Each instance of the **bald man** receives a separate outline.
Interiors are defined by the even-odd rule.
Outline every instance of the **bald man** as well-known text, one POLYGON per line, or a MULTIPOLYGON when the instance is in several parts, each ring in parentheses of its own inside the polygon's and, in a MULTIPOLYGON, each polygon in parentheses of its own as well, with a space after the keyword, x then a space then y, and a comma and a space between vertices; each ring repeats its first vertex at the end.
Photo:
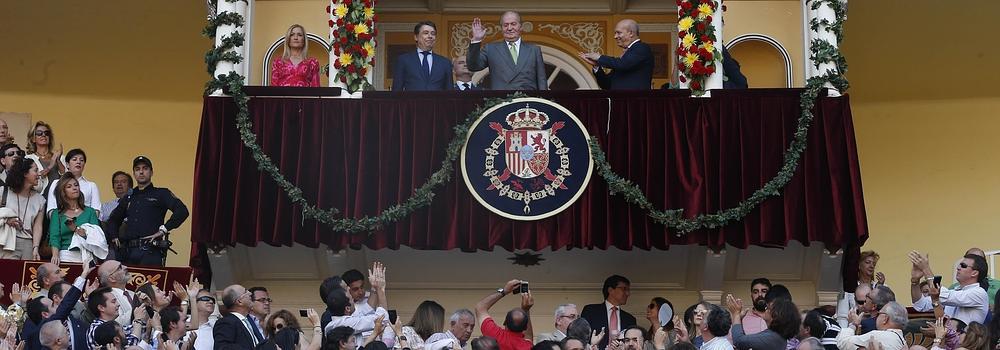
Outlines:
POLYGON ((39 336, 40 344, 48 349, 57 350, 70 349, 69 332, 66 327, 63 326, 62 322, 50 322, 45 323, 41 328, 39 336))
POLYGON ((639 34, 639 26, 637 22, 631 19, 623 19, 616 25, 614 37, 616 44, 624 50, 622 57, 615 57, 603 55, 596 53, 579 53, 579 57, 593 66, 593 71, 600 87, 606 90, 650 90, 652 85, 652 73, 654 65, 654 60, 651 48, 646 44, 640 41, 639 34), (611 72, 606 72, 601 68, 607 68, 611 72))

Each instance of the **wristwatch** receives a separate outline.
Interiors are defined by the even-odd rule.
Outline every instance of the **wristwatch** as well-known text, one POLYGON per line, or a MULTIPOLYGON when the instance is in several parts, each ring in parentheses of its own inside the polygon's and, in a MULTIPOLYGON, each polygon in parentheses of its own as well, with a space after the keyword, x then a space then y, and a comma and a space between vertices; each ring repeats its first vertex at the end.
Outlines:
POLYGON ((502 296, 505 296, 506 294, 506 293, 503 287, 499 288, 495 291, 498 293, 502 296))

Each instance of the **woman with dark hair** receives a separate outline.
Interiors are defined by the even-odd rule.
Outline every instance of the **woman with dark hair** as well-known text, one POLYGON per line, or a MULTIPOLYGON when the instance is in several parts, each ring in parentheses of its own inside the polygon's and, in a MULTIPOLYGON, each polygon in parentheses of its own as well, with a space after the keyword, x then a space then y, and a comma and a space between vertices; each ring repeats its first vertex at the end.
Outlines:
POLYGON ((658 348, 653 341, 658 329, 667 332, 666 340, 661 349, 668 347, 674 344, 676 340, 676 332, 673 320, 669 320, 665 326, 660 327, 659 313, 661 308, 666 304, 672 311, 673 307, 671 302, 665 298, 661 297, 654 297, 647 307, 646 318, 650 323, 650 327, 647 332, 649 337, 644 344, 644 350, 654 350, 658 348))
POLYGON ((432 334, 443 332, 445 315, 444 308, 439 304, 430 300, 424 300, 416 309, 414 314, 409 322, 401 328, 401 336, 405 337, 412 350, 424 349, 424 341, 429 338, 432 334))
MULTIPOLYGON (((174 296, 160 289, 154 284, 151 282, 146 282, 138 287, 136 290, 137 295, 141 303, 145 305, 147 314, 152 315, 157 312, 170 305, 173 297, 174 296)), ((186 314, 186 306, 182 311, 186 314)))
POLYGON ((42 240, 45 199, 33 189, 38 183, 40 179, 37 166, 33 161, 21 158, 14 161, 7 173, 6 185, 3 189, 2 198, 2 207, 10 210, 12 215, 5 215, 5 227, 0 228, 0 236, 6 237, 0 240, 0 258, 7 259, 36 260, 40 259, 39 248, 42 240))
POLYGON ((357 348, 356 341, 354 335, 354 329, 346 326, 338 326, 325 333, 327 334, 321 350, 356 350, 357 348))
POLYGON ((265 336, 282 349, 293 350, 319 350, 322 344, 322 330, 319 324, 320 318, 314 309, 307 309, 307 316, 313 327, 314 334, 311 342, 305 342, 305 336, 301 329, 297 317, 287 310, 283 309, 271 314, 265 324, 264 331, 265 336))
POLYGON ((748 335, 744 333, 741 322, 742 318, 748 310, 743 308, 742 300, 736 299, 730 294, 727 298, 727 308, 730 312, 733 324, 731 333, 734 347, 741 350, 753 349, 760 350, 785 350, 788 345, 788 340, 794 338, 798 334, 801 321, 801 316, 795 304, 785 298, 778 298, 769 304, 764 314, 764 320, 768 325, 768 329, 759 333, 748 335))
POLYGON ((54 250, 51 261, 57 265, 61 262, 74 262, 79 263, 83 262, 82 252, 77 248, 70 249, 71 242, 74 234, 86 238, 86 231, 81 225, 90 224, 100 227, 98 215, 94 208, 86 206, 84 196, 80 189, 79 182, 71 173, 67 173, 60 180, 56 189, 57 210, 51 216, 49 224, 49 242, 54 250))

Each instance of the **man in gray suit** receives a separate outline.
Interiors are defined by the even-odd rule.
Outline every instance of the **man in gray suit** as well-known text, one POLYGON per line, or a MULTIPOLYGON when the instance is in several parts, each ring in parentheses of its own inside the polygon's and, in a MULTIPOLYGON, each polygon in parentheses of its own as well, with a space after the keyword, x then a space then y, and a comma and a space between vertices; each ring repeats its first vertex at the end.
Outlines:
POLYGON ((472 71, 479 71, 490 67, 490 90, 548 90, 547 78, 540 48, 538 46, 523 42, 521 36, 521 17, 519 13, 512 11, 507 11, 501 17, 501 24, 504 40, 483 45, 482 41, 486 35, 486 31, 479 18, 474 18, 472 26, 472 38, 467 55, 468 68, 472 71))

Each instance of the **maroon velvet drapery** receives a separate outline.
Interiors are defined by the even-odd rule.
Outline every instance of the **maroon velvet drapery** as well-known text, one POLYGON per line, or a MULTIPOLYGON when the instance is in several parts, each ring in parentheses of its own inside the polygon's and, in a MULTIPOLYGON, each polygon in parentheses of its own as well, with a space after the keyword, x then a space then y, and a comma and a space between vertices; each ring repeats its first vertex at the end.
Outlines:
MULTIPOLYGON (((449 184, 438 189, 433 203, 401 221, 370 234, 340 234, 303 217, 269 176, 257 169, 257 163, 241 142, 235 124, 237 108, 229 97, 206 97, 197 153, 192 228, 196 251, 208 245, 256 244, 346 247, 444 249, 478 250, 507 249, 577 248, 666 249, 670 244, 783 246, 791 239, 807 244, 818 240, 831 249, 859 247, 868 235, 849 97, 819 98, 806 150, 795 175, 780 197, 769 199, 742 221, 719 229, 699 231, 679 237, 618 196, 609 195, 606 182, 595 172, 587 189, 575 204, 557 216, 533 222, 517 222, 492 214, 469 195, 458 169, 449 184)), ((682 91, 621 92, 589 91, 530 93, 534 96, 551 99, 573 112, 599 140, 615 172, 636 183, 658 208, 684 208, 687 216, 732 207, 773 177, 783 162, 783 153, 793 136, 799 112, 799 89, 715 90, 712 98, 690 98, 682 91)), ((405 93, 375 92, 359 100, 304 98, 255 98, 248 103, 258 141, 290 181, 302 188, 307 199, 323 208, 336 207, 349 217, 372 215, 409 197, 439 166, 455 126, 487 96, 504 96, 498 92, 469 92, 405 93)))

